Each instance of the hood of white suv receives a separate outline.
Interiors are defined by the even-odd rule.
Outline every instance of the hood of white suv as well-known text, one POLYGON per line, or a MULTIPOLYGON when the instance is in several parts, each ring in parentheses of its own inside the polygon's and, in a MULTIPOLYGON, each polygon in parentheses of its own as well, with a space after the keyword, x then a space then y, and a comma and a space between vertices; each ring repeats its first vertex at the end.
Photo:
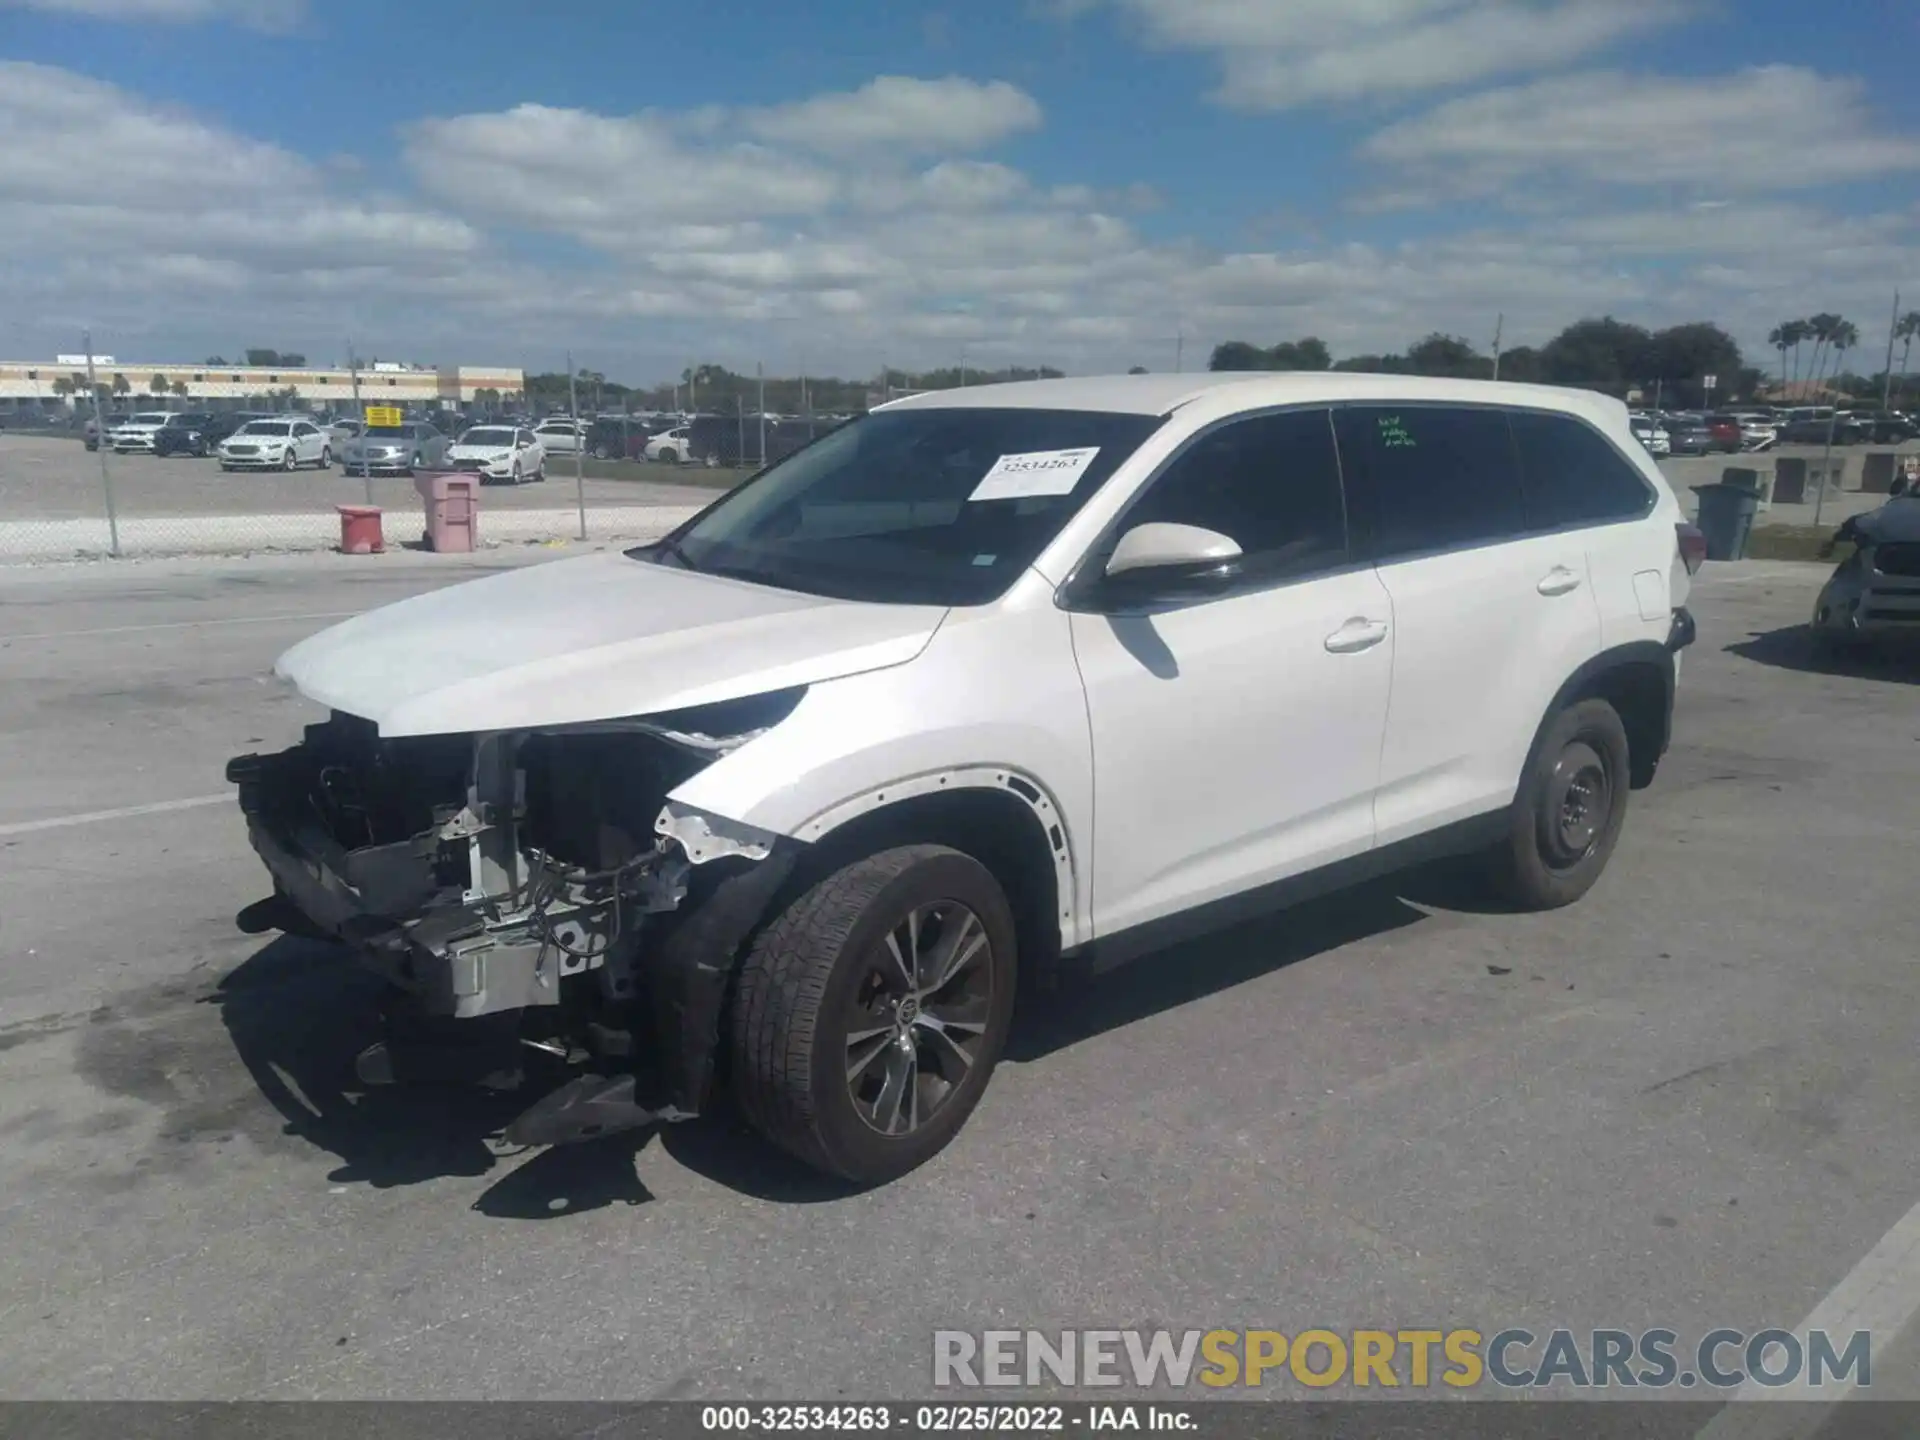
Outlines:
POLYGON ((874 605, 789 592, 607 554, 539 564, 428 593, 348 620, 292 648, 276 662, 275 671, 313 701, 373 721, 386 736, 522 729, 622 718, 735 699, 906 663, 922 651, 947 613, 940 607, 874 605))

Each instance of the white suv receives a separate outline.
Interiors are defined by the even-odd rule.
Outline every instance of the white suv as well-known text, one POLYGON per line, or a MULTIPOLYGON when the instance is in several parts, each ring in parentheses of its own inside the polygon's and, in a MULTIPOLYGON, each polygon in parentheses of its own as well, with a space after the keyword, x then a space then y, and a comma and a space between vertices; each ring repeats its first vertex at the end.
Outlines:
MULTIPOLYGON (((288 651, 276 671, 335 714, 292 750, 229 764, 276 895, 242 912, 242 928, 340 936, 392 982, 397 1015, 473 1016, 471 1073, 531 1087, 533 1063, 588 1067, 538 1097, 507 1135, 546 1144, 703 1111, 720 1061, 746 1113, 771 1140, 823 1170, 861 1182, 897 1177, 941 1150, 981 1098, 1027 982, 1071 995, 1076 978, 1196 932, 1434 854, 1478 852, 1521 906, 1563 906, 1594 884, 1667 744, 1691 574, 1704 550, 1616 401, 1577 390, 1319 373, 1058 380, 927 393, 881 408, 782 460, 651 546, 514 570, 408 600, 337 625, 288 651)), ((411 1049, 402 1030, 359 1057, 365 1083, 392 1081, 446 1051, 411 1049)))

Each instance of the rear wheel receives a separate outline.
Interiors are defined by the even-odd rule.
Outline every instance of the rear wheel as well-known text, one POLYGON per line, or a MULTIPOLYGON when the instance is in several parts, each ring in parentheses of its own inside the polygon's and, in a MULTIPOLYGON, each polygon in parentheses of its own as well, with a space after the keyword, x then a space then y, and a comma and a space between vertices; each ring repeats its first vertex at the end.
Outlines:
POLYGON ((791 902, 754 941, 741 969, 732 1015, 733 1078, 743 1111, 763 1136, 817 1169, 858 1183, 879 1183, 904 1175, 937 1154, 957 1134, 984 1091, 1011 1024, 1016 977, 1015 922, 1002 888, 986 868, 966 854, 934 844, 885 850, 841 867, 791 902))
POLYGON ((1510 811, 1508 836, 1490 856, 1493 878, 1505 897, 1524 910, 1559 908, 1580 898, 1600 877, 1616 844, 1625 819, 1630 783, 1628 738, 1618 712, 1605 700, 1587 699, 1564 708, 1548 722, 1534 748, 1510 811))

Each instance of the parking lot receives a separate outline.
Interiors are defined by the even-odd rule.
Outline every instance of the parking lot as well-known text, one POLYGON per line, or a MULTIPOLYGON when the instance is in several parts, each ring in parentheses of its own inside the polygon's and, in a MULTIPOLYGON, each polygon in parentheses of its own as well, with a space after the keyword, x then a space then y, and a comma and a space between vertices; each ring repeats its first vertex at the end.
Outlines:
MULTIPOLYGON (((1057 1011, 1026 1016, 978 1115, 946 1154, 891 1188, 848 1195, 769 1155, 724 1118, 534 1155, 507 1154, 486 1136, 506 1115, 464 1095, 357 1092, 348 1063, 370 1034, 369 988, 325 946, 237 935, 230 918, 264 889, 221 774, 228 755, 287 744, 313 712, 263 678, 274 654, 339 617, 515 559, 397 556, 373 569, 313 556, 0 573, 0 1309, 0 1392, 10 1397, 863 1398, 928 1394, 936 1328, 1564 1326, 1789 1328, 1860 1280, 1861 1262, 1920 1199, 1920 991, 1913 983, 1914 776, 1920 748, 1920 669, 1886 661, 1841 674, 1815 667, 1800 632, 1822 570, 1789 564, 1710 566, 1695 590, 1701 638, 1685 662, 1675 744, 1596 891, 1573 910, 1532 917, 1489 912, 1449 873, 1416 875, 1152 957, 1057 1011)), ((1920 1396, 1912 1351, 1882 1330, 1875 1388, 1920 1396)), ((357 479, 215 475, 203 482, 255 497, 357 479)), ((1911 1256, 1895 1290, 1918 1304, 1911 1256)))

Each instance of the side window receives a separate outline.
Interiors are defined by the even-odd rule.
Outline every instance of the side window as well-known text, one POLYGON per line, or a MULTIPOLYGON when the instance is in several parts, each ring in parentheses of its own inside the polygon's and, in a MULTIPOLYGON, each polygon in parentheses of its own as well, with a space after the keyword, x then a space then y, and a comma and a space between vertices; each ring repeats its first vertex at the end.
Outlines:
POLYGON ((1348 560, 1346 521, 1338 461, 1329 413, 1318 409, 1277 413, 1229 423, 1203 436, 1182 453, 1125 515, 1125 527, 1154 522, 1194 525, 1217 531, 1237 541, 1245 556, 1243 572, 1250 580, 1279 580, 1338 567, 1348 560))
POLYGON ((1504 412, 1488 408, 1422 405, 1394 406, 1347 406, 1335 411, 1341 463, 1356 513, 1356 538, 1363 536, 1370 557, 1381 563, 1409 556, 1496 543, 1526 532, 1527 518, 1515 452, 1504 412))
POLYGON ((518 444, 525 445, 532 444, 534 438, 531 432, 523 429, 516 432, 516 440, 518 444))
POLYGON ((1528 521, 1532 528, 1546 530, 1643 518, 1653 502, 1654 494, 1636 467, 1601 434, 1570 416, 1538 411, 1514 411, 1509 416, 1524 483, 1528 521))

